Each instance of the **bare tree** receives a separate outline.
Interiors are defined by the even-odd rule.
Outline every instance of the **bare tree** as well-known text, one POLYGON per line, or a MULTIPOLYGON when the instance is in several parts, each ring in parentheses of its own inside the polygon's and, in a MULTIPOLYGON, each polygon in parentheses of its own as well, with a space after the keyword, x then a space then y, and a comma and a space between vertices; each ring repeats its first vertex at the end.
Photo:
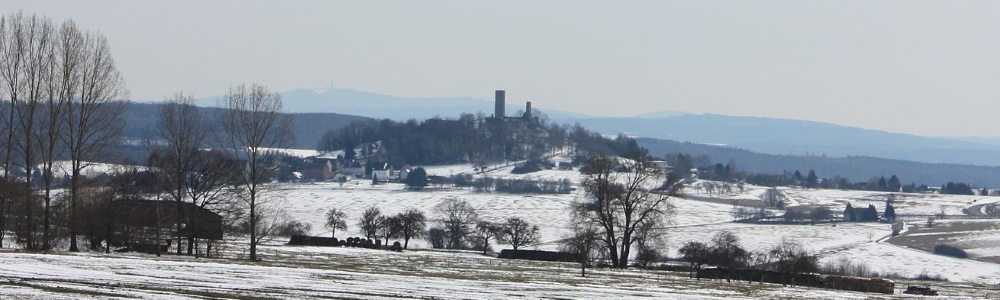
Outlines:
POLYGON ((365 236, 369 239, 377 237, 380 223, 381 212, 376 206, 372 205, 364 211, 362 215, 359 219, 357 225, 361 230, 365 236))
POLYGON ((477 243, 481 245, 483 250, 483 254, 486 255, 489 248, 489 241, 493 239, 499 235, 501 230, 500 226, 491 222, 485 221, 477 221, 475 230, 473 233, 473 237, 477 243))
POLYGON ((68 123, 65 139, 70 159, 70 190, 69 194, 70 216, 70 251, 79 251, 76 238, 77 230, 76 220, 78 219, 76 208, 80 186, 84 178, 82 170, 94 162, 110 155, 110 147, 117 144, 123 125, 122 116, 128 104, 128 94, 124 87, 124 82, 111 55, 110 45, 105 37, 98 33, 84 34, 80 59, 79 90, 67 101, 68 123))
POLYGON ((51 47, 46 52, 48 62, 45 68, 44 93, 44 102, 42 107, 40 123, 35 138, 41 154, 41 174, 44 204, 43 249, 50 249, 51 235, 50 231, 52 214, 51 207, 56 180, 55 175, 56 161, 64 157, 65 151, 64 137, 66 130, 67 115, 66 107, 75 84, 78 60, 74 54, 79 52, 79 45, 75 43, 78 39, 73 23, 67 21, 57 33, 53 28, 51 47))
POLYGON ((540 238, 539 227, 536 225, 532 225, 520 218, 514 217, 508 219, 500 227, 500 234, 496 237, 503 243, 510 245, 514 250, 518 250, 519 247, 534 245, 540 242, 540 238))
MULTIPOLYGON (((106 188, 88 189, 92 193, 97 193, 95 197, 84 200, 90 204, 90 209, 82 220, 86 224, 91 224, 88 231, 94 236, 99 237, 98 241, 103 240, 105 244, 104 251, 109 254, 112 246, 125 244, 120 233, 124 228, 128 210, 131 204, 143 199, 144 194, 148 192, 148 188, 143 181, 142 172, 136 166, 118 166, 113 169, 109 176, 109 181, 106 188)), ((99 250, 100 242, 94 243, 92 239, 91 249, 99 250)))
POLYGON ((668 199, 680 191, 680 178, 665 175, 648 154, 639 150, 629 154, 623 159, 604 156, 595 156, 588 160, 589 167, 583 185, 587 192, 587 197, 574 204, 575 216, 579 222, 596 224, 600 229, 601 239, 606 247, 613 266, 620 268, 626 268, 631 255, 631 249, 635 242, 642 225, 651 222, 655 224, 667 224, 674 213, 674 207, 668 199))
MULTIPOLYGON (((25 169, 24 185, 27 192, 35 189, 33 184, 35 165, 39 161, 36 136, 42 123, 38 120, 46 97, 47 87, 50 80, 54 39, 54 31, 51 20, 34 15, 26 17, 19 13, 10 19, 11 33, 9 43, 14 61, 13 66, 4 70, 4 78, 8 86, 18 86, 7 90, 18 92, 17 99, 11 93, 14 117, 13 130, 19 133, 13 140, 17 152, 20 157, 21 167, 25 169)), ((34 207, 35 196, 33 192, 24 193, 22 209, 25 223, 20 231, 25 235, 27 248, 34 249, 39 247, 36 238, 34 207)))
POLYGON ((377 219, 379 237, 383 237, 385 245, 384 243, 385 248, 388 248, 390 239, 398 237, 399 231, 402 226, 402 221, 396 216, 391 216, 385 215, 383 216, 379 216, 378 221, 377 219))
POLYGON ((634 239, 636 244, 636 263, 643 268, 648 267, 653 263, 663 258, 663 255, 660 250, 664 248, 665 240, 665 235, 662 224, 657 223, 652 219, 639 225, 634 239))
MULTIPOLYGON (((219 212, 224 211, 232 207, 233 199, 239 198, 239 190, 232 188, 239 184, 238 179, 239 163, 224 151, 218 150, 198 151, 192 158, 191 168, 186 177, 185 191, 189 200, 196 206, 209 210, 219 212)), ((202 232, 200 214, 194 214, 191 219, 190 229, 188 239, 188 255, 195 254, 192 248, 198 248, 198 241, 195 237, 202 232)), ((212 240, 208 240, 206 253, 210 253, 212 240)))
POLYGON ((410 209, 397 215, 400 220, 400 226, 399 233, 404 240, 404 249, 408 249, 408 241, 412 238, 416 238, 423 237, 426 233, 426 217, 422 211, 415 209, 410 209))
POLYGON ((221 106, 224 108, 218 117, 222 128, 223 142, 241 161, 245 161, 245 166, 239 176, 244 193, 242 198, 249 210, 250 242, 250 260, 257 260, 258 202, 266 192, 273 189, 273 185, 269 183, 278 173, 277 162, 278 154, 275 150, 288 146, 293 140, 293 129, 290 117, 282 112, 282 101, 280 95, 271 92, 264 86, 242 84, 230 89, 221 106))
POLYGON ((746 256, 748 253, 740 244, 738 237, 729 231, 721 231, 712 236, 712 264, 726 269, 728 273, 727 281, 731 280, 736 268, 740 267, 745 261, 746 256))
POLYGON ((331 230, 331 237, 336 237, 335 234, 337 230, 347 230, 346 215, 344 212, 335 208, 331 208, 326 214, 326 218, 325 227, 331 230))
POLYGON ((783 275, 783 284, 794 284, 794 280, 790 274, 797 273, 808 273, 818 271, 817 257, 808 253, 799 243, 789 240, 783 239, 780 244, 774 245, 768 252, 768 256, 774 261, 769 264, 771 269, 783 275))
POLYGON ((581 266, 581 276, 586 277, 586 268, 591 265, 593 258, 593 249, 597 245, 600 238, 596 226, 592 223, 585 223, 581 224, 573 224, 573 234, 563 240, 563 251, 576 254, 581 266))
POLYGON ((445 200, 434 208, 435 213, 440 219, 443 224, 445 233, 448 240, 447 245, 447 249, 455 249, 461 246, 462 242, 471 232, 471 227, 478 219, 478 212, 468 202, 454 198, 450 198, 445 200))
POLYGON ((0 99, 8 101, 3 103, 3 124, 2 129, 3 146, 2 151, 3 165, 2 176, 4 188, 0 196, 0 248, 4 247, 3 242, 7 227, 9 211, 8 206, 12 195, 11 190, 12 184, 8 177, 12 160, 14 135, 14 120, 15 116, 14 109, 19 89, 16 78, 10 78, 15 74, 20 62, 19 51, 13 45, 12 37, 17 37, 16 30, 12 28, 10 16, 0 16, 0 81, 0 99))
POLYGON ((712 256, 711 248, 707 245, 701 242, 690 241, 685 243, 678 251, 683 260, 687 261, 691 264, 692 272, 696 275, 703 265, 711 262, 712 256))
POLYGON ((776 188, 771 188, 766 190, 762 195, 761 193, 760 199, 765 202, 766 206, 775 208, 779 209, 783 209, 788 199, 786 195, 780 190, 776 188))
POLYGON ((193 170, 201 148, 204 144, 208 134, 207 122, 194 104, 194 96, 178 93, 168 99, 165 104, 161 106, 157 122, 156 133, 160 147, 155 151, 151 160, 158 171, 162 173, 159 177, 164 191, 175 201, 177 210, 175 223, 178 255, 182 254, 182 225, 185 224, 182 206, 185 197, 189 195, 188 188, 189 175, 193 170))

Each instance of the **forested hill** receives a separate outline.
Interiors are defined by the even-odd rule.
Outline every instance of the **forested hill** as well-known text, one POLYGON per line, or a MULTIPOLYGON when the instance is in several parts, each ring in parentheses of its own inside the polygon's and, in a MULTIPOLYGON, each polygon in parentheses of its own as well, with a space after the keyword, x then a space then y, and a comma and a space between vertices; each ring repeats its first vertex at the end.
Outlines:
MULTIPOLYGON (((369 120, 369 118, 357 116, 333 113, 292 113, 296 137, 293 148, 306 149, 315 149, 324 133, 328 131, 342 128, 348 124, 355 121, 369 120)), ((145 132, 154 129, 161 104, 133 102, 125 113, 125 120, 126 124, 124 134, 125 139, 138 139, 143 137, 145 132)), ((211 119, 219 109, 211 107, 199 107, 201 113, 211 119)))
POLYGON ((996 187, 1000 185, 1000 167, 995 167, 949 164, 934 164, 888 159, 856 156, 840 157, 781 155, 763 154, 735 148, 648 138, 637 138, 638 145, 645 148, 654 156, 661 156, 678 152, 693 155, 708 155, 714 163, 726 164, 730 159, 734 160, 741 171, 752 173, 779 174, 785 171, 789 172, 815 170, 820 177, 831 178, 837 175, 848 178, 854 182, 865 181, 874 176, 883 176, 888 177, 895 174, 905 183, 926 184, 932 186, 937 186, 950 181, 964 182, 980 186, 996 187))

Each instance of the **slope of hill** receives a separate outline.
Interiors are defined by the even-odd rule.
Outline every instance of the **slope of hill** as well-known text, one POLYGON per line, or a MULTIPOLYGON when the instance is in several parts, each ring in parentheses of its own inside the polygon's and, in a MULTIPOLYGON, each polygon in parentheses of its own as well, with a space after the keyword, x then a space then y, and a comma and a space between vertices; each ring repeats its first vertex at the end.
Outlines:
POLYGON ((1000 186, 1000 167, 994 167, 952 164, 935 164, 860 156, 838 157, 764 154, 736 148, 648 138, 638 138, 637 141, 641 147, 647 148, 651 154, 658 156, 680 152, 695 155, 708 155, 713 162, 725 164, 730 159, 736 160, 739 169, 747 172, 772 174, 798 170, 804 172, 811 169, 816 171, 819 176, 828 178, 838 175, 857 181, 864 181, 873 176, 890 176, 895 174, 904 182, 937 186, 949 181, 959 181, 982 186, 995 187, 1000 186))
POLYGON ((839 157, 852 156, 867 156, 932 163, 944 163, 1000 166, 1000 144, 993 144, 976 140, 964 140, 928 137, 843 126, 833 124, 807 121, 752 117, 744 117, 703 114, 676 114, 668 117, 600 118, 555 120, 566 123, 578 123, 592 130, 606 134, 623 133, 634 136, 730 146, 768 154, 823 155, 839 157))

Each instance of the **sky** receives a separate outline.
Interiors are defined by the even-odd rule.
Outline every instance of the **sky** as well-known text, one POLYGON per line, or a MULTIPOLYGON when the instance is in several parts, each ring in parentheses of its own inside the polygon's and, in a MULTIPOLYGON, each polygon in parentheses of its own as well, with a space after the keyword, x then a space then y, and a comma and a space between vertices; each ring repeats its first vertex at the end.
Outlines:
POLYGON ((1000 26, 1000 1, 375 1, 18 1, 0 0, 0 12, 40 13, 57 21, 73 19, 81 28, 105 34, 134 101, 158 100, 181 90, 201 98, 224 94, 231 85, 247 82, 261 83, 276 92, 305 88, 346 88, 402 97, 440 97, 467 96, 491 100, 495 89, 506 89, 508 101, 532 101, 535 106, 601 116, 632 116, 650 112, 667 111, 799 119, 928 136, 1000 136, 1000 127, 994 116, 1000 109, 1000 45, 996 31, 1000 26))

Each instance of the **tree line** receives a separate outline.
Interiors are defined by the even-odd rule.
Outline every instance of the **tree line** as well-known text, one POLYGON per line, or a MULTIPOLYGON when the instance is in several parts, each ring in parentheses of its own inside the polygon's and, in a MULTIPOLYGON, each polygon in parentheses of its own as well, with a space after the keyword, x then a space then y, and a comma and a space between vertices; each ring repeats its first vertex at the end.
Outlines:
POLYGON ((250 236, 250 259, 257 259, 256 245, 280 227, 280 194, 274 192, 273 181, 277 176, 282 155, 274 150, 290 145, 294 138, 289 116, 283 113, 281 97, 263 86, 242 84, 231 87, 220 103, 221 108, 215 115, 205 115, 193 105, 193 97, 179 93, 169 98, 158 112, 155 126, 140 143, 150 151, 147 160, 97 173, 87 171, 101 161, 109 161, 121 144, 122 116, 129 103, 123 77, 116 67, 108 40, 101 33, 80 30, 71 20, 58 24, 42 16, 15 13, 0 17, 0 111, 2 115, 0 146, 0 248, 6 231, 14 232, 18 244, 28 249, 53 250, 56 240, 69 239, 69 251, 80 251, 79 236, 87 237, 90 248, 105 250, 128 243, 122 236, 145 236, 137 231, 155 227, 155 244, 162 242, 160 228, 173 226, 178 255, 186 238, 189 254, 197 242, 194 238, 199 222, 181 204, 189 204, 225 215, 234 230, 241 228, 250 236), (128 220, 144 200, 172 201, 175 219, 163 220, 157 216, 144 216, 151 220, 128 220))
POLYGON ((689 262, 695 275, 706 265, 713 265, 723 269, 728 274, 726 278, 731 279, 735 278, 734 274, 739 270, 772 271, 786 275, 802 273, 812 273, 819 270, 816 256, 807 252, 800 244, 786 240, 763 251, 748 251, 742 247, 737 236, 726 230, 713 235, 709 244, 695 241, 686 242, 678 251, 684 261, 689 262))
MULTIPOLYGON (((930 186, 913 183, 903 184, 897 175, 893 174, 888 177, 882 176, 874 176, 863 182, 855 182, 839 175, 827 178, 820 177, 814 170, 810 170, 804 175, 799 170, 787 171, 777 174, 750 173, 739 169, 735 160, 731 159, 725 164, 712 162, 711 158, 707 155, 692 155, 684 153, 669 153, 664 155, 665 159, 672 168, 671 172, 678 176, 690 176, 692 168, 696 170, 699 178, 710 180, 746 183, 763 186, 796 186, 807 188, 842 189, 913 193, 928 192, 933 190, 930 186)), ((937 191, 942 194, 975 195, 977 191, 981 195, 989 195, 989 189, 985 188, 978 189, 971 184, 960 182, 949 182, 942 185, 937 191)))
POLYGON ((79 207, 86 182, 83 170, 90 162, 108 154, 106 150, 115 143, 122 124, 120 117, 129 99, 123 80, 111 55, 109 43, 102 33, 80 30, 72 20, 57 23, 45 17, 18 12, 0 17, 0 91, 2 122, 0 129, 2 168, 0 183, 0 240, 9 229, 13 229, 17 240, 29 249, 52 249, 54 208, 55 201, 65 202, 66 225, 70 236, 70 250, 78 252, 77 237, 80 221, 79 207), (61 168, 60 161, 68 161, 66 175, 57 174, 61 168), (63 194, 55 191, 62 188, 69 190, 63 194))
POLYGON ((456 119, 435 118, 422 121, 412 120, 401 122, 389 120, 371 120, 354 122, 341 129, 326 132, 317 147, 319 151, 343 150, 345 159, 350 160, 360 156, 388 163, 395 168, 401 168, 407 165, 440 165, 464 163, 471 163, 482 166, 509 161, 537 161, 546 154, 571 146, 573 152, 581 155, 608 154, 620 155, 638 149, 635 140, 624 136, 611 139, 587 130, 578 124, 574 126, 548 124, 544 121, 506 121, 488 118, 481 114, 462 114, 456 119), (370 151, 377 146, 378 151, 370 151), (358 148, 363 153, 356 153, 358 148))

